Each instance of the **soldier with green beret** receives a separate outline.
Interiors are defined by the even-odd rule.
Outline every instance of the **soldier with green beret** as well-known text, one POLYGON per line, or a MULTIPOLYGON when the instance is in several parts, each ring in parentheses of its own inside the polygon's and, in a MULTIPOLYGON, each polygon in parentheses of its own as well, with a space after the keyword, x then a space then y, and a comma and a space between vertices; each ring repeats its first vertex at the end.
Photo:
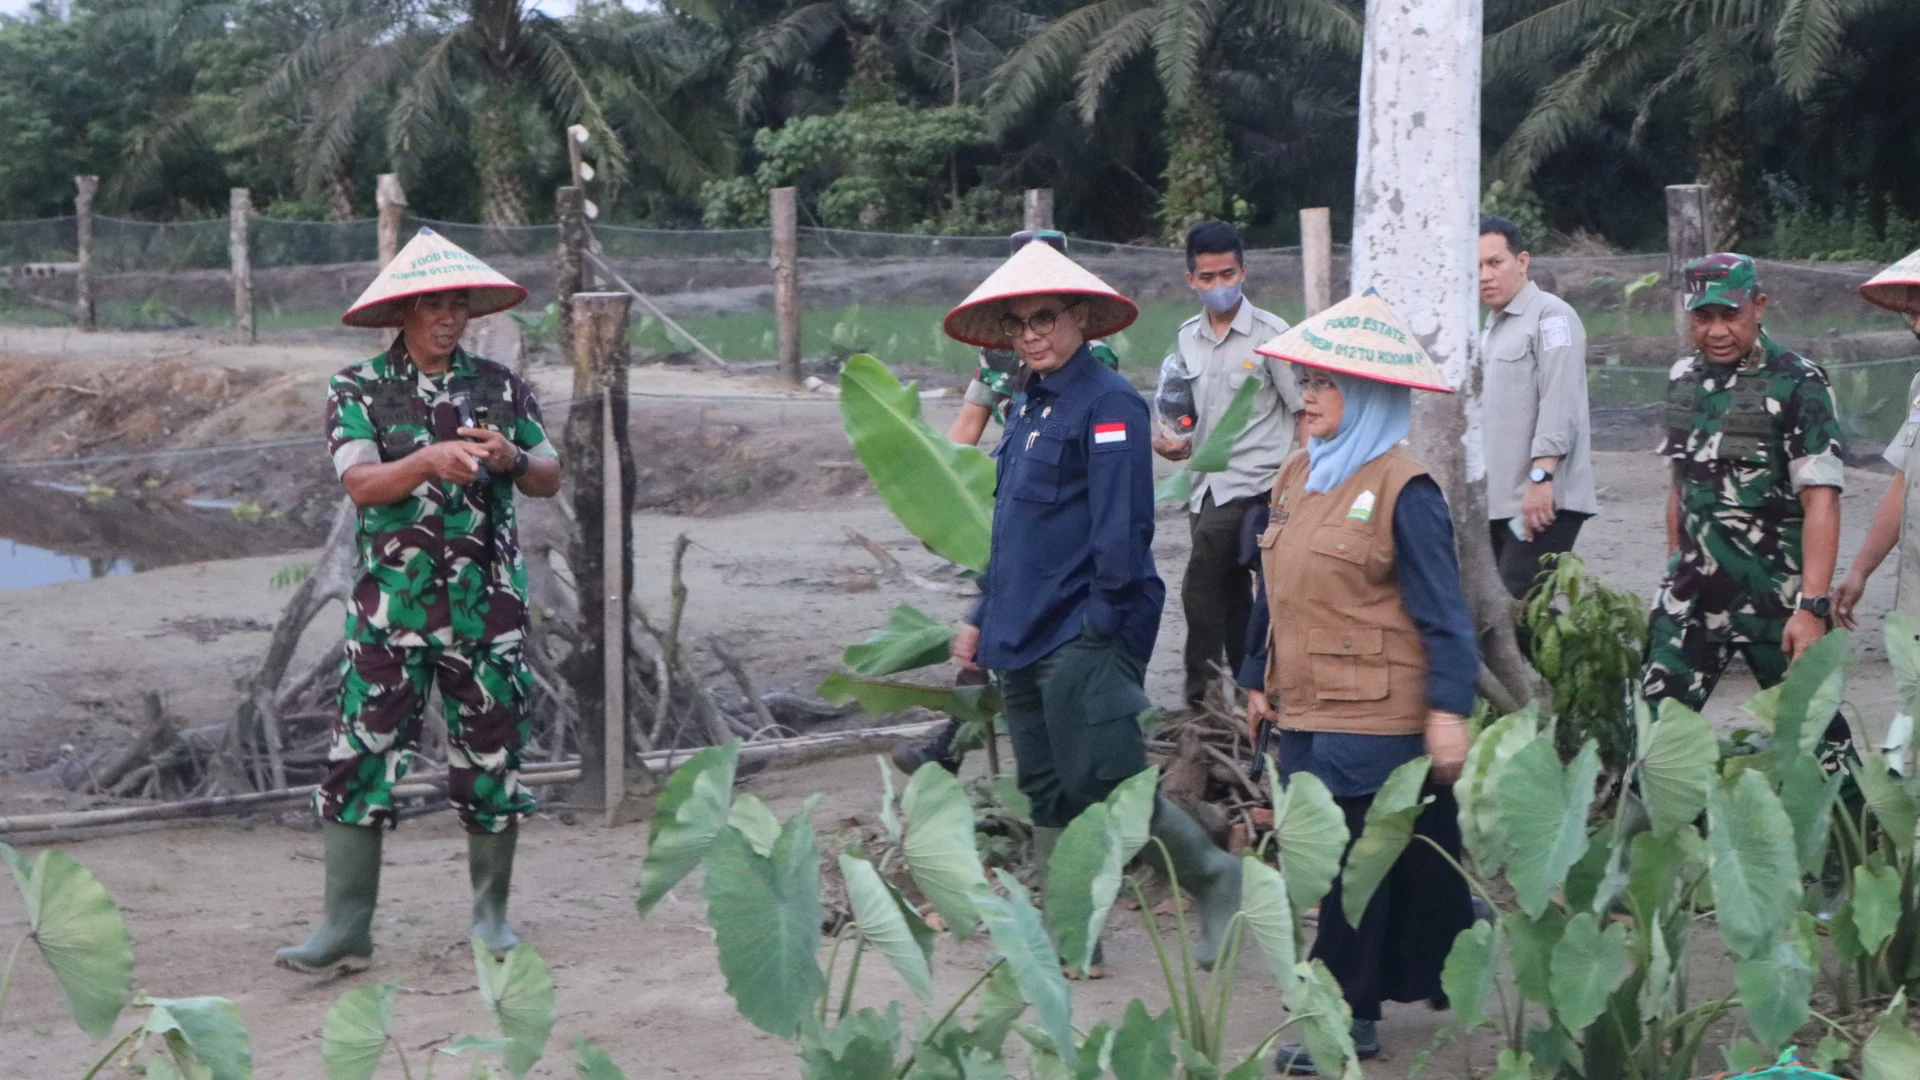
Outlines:
POLYGON ((1779 683, 1790 661, 1827 632, 1839 527, 1839 495, 1844 482, 1840 427, 1830 386, 1822 369, 1771 339, 1761 326, 1768 302, 1750 256, 1720 252, 1689 262, 1683 270, 1687 314, 1697 351, 1676 363, 1669 376, 1663 454, 1674 462, 1667 518, 1670 558, 1652 613, 1643 692, 1649 703, 1670 698, 1701 709, 1736 650, 1741 652, 1763 688, 1779 683))

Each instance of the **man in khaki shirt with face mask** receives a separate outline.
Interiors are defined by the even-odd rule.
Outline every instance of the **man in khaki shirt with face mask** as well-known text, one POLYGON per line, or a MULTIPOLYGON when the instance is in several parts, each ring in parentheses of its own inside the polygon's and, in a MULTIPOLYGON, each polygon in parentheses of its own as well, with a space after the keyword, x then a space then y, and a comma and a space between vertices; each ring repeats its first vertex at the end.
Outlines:
POLYGON ((1578 316, 1564 300, 1540 289, 1527 278, 1530 259, 1517 227, 1507 219, 1488 215, 1481 222, 1479 292, 1488 312, 1483 349, 1484 448, 1490 533, 1503 584, 1516 599, 1525 594, 1541 571, 1544 556, 1571 551, 1584 520, 1597 512, 1585 364, 1585 330, 1578 316))

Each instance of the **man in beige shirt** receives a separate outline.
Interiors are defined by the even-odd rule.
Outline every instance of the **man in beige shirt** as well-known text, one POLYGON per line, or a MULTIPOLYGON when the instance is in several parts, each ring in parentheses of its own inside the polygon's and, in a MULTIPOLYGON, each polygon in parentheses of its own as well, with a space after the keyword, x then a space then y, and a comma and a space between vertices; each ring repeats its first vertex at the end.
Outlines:
POLYGON ((1571 551, 1584 520, 1597 512, 1585 363, 1586 336, 1580 318, 1565 301, 1533 284, 1527 276, 1531 258, 1513 221, 1489 215, 1481 219, 1479 292, 1488 310, 1483 345, 1483 439, 1491 540, 1503 583, 1516 599, 1524 595, 1542 570, 1543 557, 1571 551))
POLYGON ((1245 257, 1238 232, 1221 221, 1202 221, 1187 236, 1187 281, 1203 304, 1203 311, 1180 326, 1175 353, 1192 387, 1197 421, 1190 442, 1155 436, 1155 450, 1170 460, 1182 460, 1206 440, 1249 378, 1259 382, 1249 422, 1240 435, 1224 472, 1196 474, 1188 507, 1192 550, 1181 588, 1187 628, 1184 695, 1189 707, 1199 706, 1215 676, 1214 663, 1225 662, 1236 673, 1245 653, 1246 626, 1252 605, 1252 569, 1241 557, 1241 534, 1248 511, 1267 502, 1279 465, 1297 444, 1297 419, 1304 405, 1287 364, 1253 351, 1289 328, 1286 321, 1244 299, 1245 257))

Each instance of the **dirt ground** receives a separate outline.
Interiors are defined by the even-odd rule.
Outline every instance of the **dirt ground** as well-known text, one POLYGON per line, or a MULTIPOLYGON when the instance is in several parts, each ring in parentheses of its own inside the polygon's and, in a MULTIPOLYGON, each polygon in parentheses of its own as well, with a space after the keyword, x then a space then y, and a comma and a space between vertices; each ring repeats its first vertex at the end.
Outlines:
MULTIPOLYGON (((958 616, 968 601, 884 580, 848 530, 880 542, 910 569, 934 575, 938 564, 895 523, 852 463, 830 395, 789 393, 761 379, 652 368, 634 370, 632 431, 641 467, 635 574, 643 604, 664 607, 672 538, 686 532, 689 640, 720 637, 769 689, 809 690, 835 665, 840 650, 908 601, 938 617, 958 616)), ((402 984, 398 1024, 415 1067, 427 1046, 485 1026, 467 950, 463 848, 453 816, 438 812, 410 822, 389 839, 373 972, 320 984, 270 967, 272 949, 299 940, 318 906, 320 838, 301 813, 67 843, 61 847, 95 872, 121 905, 137 944, 136 986, 159 997, 214 993, 235 999, 251 1030, 259 1077, 317 1076, 321 1017, 339 992, 373 979, 402 984)), ((223 721, 239 701, 233 682, 255 664, 287 594, 270 583, 277 570, 312 557, 311 540, 285 536, 248 557, 179 563, 128 575, 0 593, 0 813, 34 813, 94 804, 29 777, 66 755, 125 744, 143 691, 156 688, 190 725, 223 721)), ((608 829, 554 813, 528 826, 514 898, 517 928, 553 966, 561 1010, 551 1053, 534 1076, 572 1076, 567 1040, 586 1035, 636 1076, 792 1076, 792 1050, 739 1020, 722 988, 696 882, 685 883, 643 924, 631 911, 645 822, 608 829)), ((201 393, 163 397, 159 382, 141 394, 194 402, 127 447, 204 445, 312 432, 325 375, 359 354, 331 346, 289 346, 244 353, 156 335, 95 335, 82 356, 66 334, 0 332, 0 397, 108 398, 39 406, 33 423, 0 429, 0 462, 59 452, 128 424, 99 411, 137 362, 201 393), (44 390, 49 381, 98 392, 44 390)), ((1650 596, 1663 560, 1664 469, 1650 453, 1597 454, 1603 511, 1585 530, 1578 549, 1613 584, 1650 596)), ((140 464, 168 495, 245 496, 248 474, 272 473, 271 499, 290 518, 333 497, 317 446, 234 460, 140 464)), ((20 1076, 78 1076, 99 1052, 69 1025, 49 975, 31 958, 22 964, 7 1011, 7 1044, 20 1076)), ((826 794, 814 817, 822 829, 875 818, 880 782, 871 758, 849 757, 757 774, 744 784, 785 817, 815 791, 826 794)), ((1117 911, 1108 943, 1111 979, 1075 987, 1078 1019, 1114 1018, 1135 995, 1160 1008, 1165 1001, 1139 912, 1117 911)), ((1877 637, 1893 590, 1888 569, 1869 587, 1849 710, 1877 731, 1893 713, 1895 689, 1877 637)), ((1147 688, 1157 704, 1179 699, 1179 571, 1189 549, 1181 511, 1163 507, 1155 550, 1171 596, 1147 688)), ((1445 1018, 1420 1006, 1394 1006, 1382 1028, 1387 1053, 1366 1075, 1400 1077, 1445 1018)), ((1250 1046, 1276 1021, 1270 978, 1250 956, 1232 1014, 1232 1040, 1250 1046)), ((1856 548, 1887 477, 1850 469, 1844 504, 1843 562, 1856 548)), ((979 972, 986 944, 940 945, 936 997, 942 1004, 979 972)), ((1425 1075, 1456 1080, 1490 1068, 1493 1054, 1483 1040, 1436 1054, 1425 1075)), ((1731 725, 1754 684, 1736 671, 1709 708, 1715 723, 1731 725)), ((867 965, 860 1001, 881 1002, 898 990, 880 964, 867 965)), ((541 367, 534 383, 548 402, 567 396, 568 373, 541 367)), ((22 932, 21 907, 0 898, 0 946, 22 932)), ((36 513, 38 545, 62 542, 54 515, 36 513)), ((943 428, 957 403, 933 397, 928 419, 943 428)), ((327 614, 302 648, 311 655, 336 623, 327 614)), ((21 533, 18 513, 0 512, 0 538, 21 533)), ((1701 982, 1725 982, 1724 966, 1712 959, 1701 982)), ((217 554, 250 550, 225 541, 217 554)))

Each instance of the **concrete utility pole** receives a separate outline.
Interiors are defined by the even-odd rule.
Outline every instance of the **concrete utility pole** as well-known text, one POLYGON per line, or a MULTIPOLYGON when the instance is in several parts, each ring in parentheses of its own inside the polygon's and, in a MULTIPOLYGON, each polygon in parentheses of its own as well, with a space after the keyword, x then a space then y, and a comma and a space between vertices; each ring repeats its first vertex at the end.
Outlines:
POLYGON ((384 269, 396 256, 401 245, 401 231, 408 204, 397 174, 387 173, 377 175, 376 191, 378 254, 380 268, 384 269))
POLYGON ((1407 322, 1457 394, 1414 393, 1411 447, 1441 484, 1451 506, 1466 592, 1486 649, 1497 707, 1515 706, 1529 695, 1528 668, 1514 643, 1512 603, 1496 573, 1486 519, 1477 351, 1477 249, 1480 178, 1480 100, 1483 6, 1481 0, 1368 0, 1364 38, 1351 272, 1352 291, 1375 288, 1407 322))
POLYGON ((798 299, 797 232, 797 213, 796 190, 791 187, 772 188, 770 207, 772 252, 771 261, 775 276, 775 303, 778 371, 783 380, 793 386, 801 385, 801 317, 798 299))
POLYGON ((79 329, 89 332, 97 328, 93 277, 91 265, 91 250, 93 227, 93 205, 100 179, 94 175, 77 175, 75 179, 78 194, 75 201, 77 262, 76 281, 76 322, 79 329))
POLYGON ((1052 188, 1035 188, 1026 190, 1024 198, 1024 230, 1052 230, 1054 226, 1054 193, 1052 188))
POLYGON ((235 337, 239 343, 252 344, 256 341, 250 255, 250 219, 252 211, 249 189, 237 187, 230 189, 230 261, 234 300, 235 337))
POLYGON ((1700 184, 1666 186, 1669 256, 1667 280, 1671 292, 1676 333, 1682 352, 1694 349, 1684 304, 1684 292, 1681 273, 1686 263, 1714 251, 1715 240, 1712 228, 1711 187, 1700 184))
POLYGON ((1299 213, 1302 241, 1303 295, 1305 315, 1312 316, 1332 304, 1331 288, 1332 262, 1330 211, 1328 207, 1301 209, 1299 213))

